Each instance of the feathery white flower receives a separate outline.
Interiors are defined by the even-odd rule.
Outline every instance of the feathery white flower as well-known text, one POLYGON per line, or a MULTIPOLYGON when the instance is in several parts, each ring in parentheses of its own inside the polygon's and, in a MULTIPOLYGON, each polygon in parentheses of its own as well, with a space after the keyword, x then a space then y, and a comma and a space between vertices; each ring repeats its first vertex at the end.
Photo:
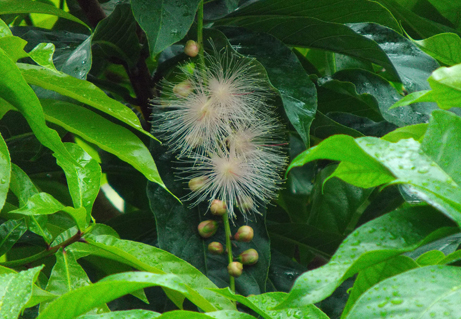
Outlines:
POLYGON ((259 207, 268 203, 276 194, 282 182, 280 174, 286 163, 286 158, 282 149, 283 141, 283 127, 267 102, 269 95, 269 86, 256 71, 254 64, 227 51, 219 52, 215 51, 214 55, 207 55, 207 67, 203 70, 198 68, 192 73, 188 73, 184 67, 182 82, 175 85, 165 81, 160 103, 163 107, 154 124, 157 124, 156 131, 161 133, 171 151, 179 153, 179 160, 187 165, 179 169, 181 178, 187 180, 192 191, 186 198, 194 206, 201 202, 209 201, 209 207, 214 200, 224 201, 230 217, 235 218, 234 207, 238 207, 242 213, 257 212, 259 207))

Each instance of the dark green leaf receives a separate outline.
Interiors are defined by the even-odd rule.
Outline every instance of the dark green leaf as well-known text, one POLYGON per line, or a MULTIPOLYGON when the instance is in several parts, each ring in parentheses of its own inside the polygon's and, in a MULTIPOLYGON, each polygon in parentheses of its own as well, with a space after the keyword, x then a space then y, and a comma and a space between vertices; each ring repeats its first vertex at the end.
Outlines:
POLYGON ((185 0, 171 1, 155 0, 151 1, 147 0, 132 0, 131 3, 134 16, 140 26, 146 33, 148 38, 151 55, 156 55, 172 44, 182 39, 186 34, 193 22, 200 0, 185 0))
POLYGON ((460 19, 461 13, 461 4, 455 1, 454 2, 445 0, 428 0, 437 10, 437 11, 454 25, 456 29, 461 30, 461 23, 460 19))
POLYGON ((454 318, 458 317, 460 313, 458 305, 458 301, 461 295, 460 292, 461 283, 460 281, 461 269, 457 267, 447 266, 430 266, 412 270, 391 278, 384 280, 373 288, 365 292, 357 302, 346 318, 382 318, 383 315, 387 317, 394 316, 400 316, 404 313, 406 318, 422 318, 427 316, 429 318, 454 318))
POLYGON ((344 241, 328 264, 313 271, 309 271, 298 278, 288 297, 278 308, 297 308, 320 301, 331 294, 343 281, 358 272, 385 261, 407 251, 410 251, 426 243, 445 236, 455 229, 442 227, 452 225, 448 220, 429 207, 414 207, 412 208, 399 209, 376 219, 358 228, 344 241))
POLYGON ((329 117, 323 114, 321 111, 317 110, 314 121, 311 126, 311 132, 312 136, 320 139, 324 139, 331 136, 335 134, 339 134, 348 135, 354 137, 361 137, 364 135, 356 130, 341 124, 335 121, 329 117))
POLYGON ((126 62, 130 68, 133 68, 139 60, 141 47, 139 43, 138 37, 136 32, 137 24, 134 18, 129 4, 118 4, 115 8, 111 15, 99 22, 95 30, 92 40, 93 45, 99 45, 104 54, 109 57, 115 57, 126 62))
POLYGON ((238 52, 244 55, 249 55, 255 57, 264 67, 271 83, 279 92, 288 118, 299 134, 308 148, 310 143, 309 138, 309 134, 310 126, 314 118, 317 106, 316 99, 317 95, 315 87, 311 81, 294 53, 280 41, 273 37, 265 34, 248 33, 238 29, 227 28, 223 30, 230 42, 236 46, 238 52))
POLYGON ((242 18, 235 21, 230 21, 229 24, 244 27, 257 32, 267 32, 290 46, 314 48, 345 54, 370 62, 380 65, 386 69, 390 73, 394 80, 399 80, 399 77, 389 58, 375 42, 358 34, 346 26, 341 24, 322 21, 317 19, 304 17, 267 16, 262 19, 255 19, 251 17, 242 18))

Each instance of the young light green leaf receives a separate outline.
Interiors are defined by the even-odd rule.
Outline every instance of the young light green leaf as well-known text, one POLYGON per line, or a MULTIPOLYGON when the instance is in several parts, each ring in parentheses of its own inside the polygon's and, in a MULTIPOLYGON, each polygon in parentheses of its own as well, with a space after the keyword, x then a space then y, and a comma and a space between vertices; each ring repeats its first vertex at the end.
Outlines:
POLYGON ((155 312, 146 310, 138 309, 133 310, 121 311, 116 311, 108 313, 101 314, 87 315, 78 316, 77 319, 151 319, 158 318, 162 314, 155 312))
POLYGON ((55 47, 54 44, 50 43, 40 43, 29 52, 29 56, 38 64, 49 69, 57 72, 53 62, 53 55, 55 51, 55 47))
POLYGON ((0 317, 11 319, 18 318, 31 297, 32 296, 33 286, 37 278, 39 273, 43 266, 41 266, 17 273, 4 274, 0 275, 0 298, 1 302, 0 313, 0 317))
POLYGON ((424 91, 419 91, 411 93, 407 95, 392 105, 389 109, 394 109, 394 108, 406 106, 414 103, 425 102, 435 102, 432 95, 432 90, 422 90, 424 91))
POLYGON ((29 64, 17 63, 18 66, 27 82, 32 85, 36 85, 74 99, 81 102, 89 105, 101 111, 106 113, 127 124, 144 134, 153 138, 151 134, 145 131, 142 127, 138 118, 134 112, 124 105, 117 101, 108 97, 104 92, 92 83, 78 79, 61 72, 56 72, 46 68, 29 64))
POLYGON ((424 266, 435 265, 442 261, 445 257, 445 255, 442 251, 438 250, 432 250, 423 254, 416 259, 416 261, 420 266, 424 266))
POLYGON ((449 220, 428 206, 418 207, 401 208, 371 221, 358 228, 352 233, 343 242, 327 265, 305 273, 298 278, 288 296, 276 309, 295 308, 304 306, 321 301, 328 296, 346 279, 361 271, 399 255, 454 232, 456 228, 447 228, 453 225, 449 220))
POLYGON ((9 213, 19 214, 31 216, 36 215, 48 215, 53 214, 59 211, 64 211, 70 215, 76 222, 78 226, 81 230, 85 229, 88 223, 87 220, 87 215, 84 207, 76 208, 65 206, 58 201, 50 194, 41 192, 31 196, 25 205, 15 210, 10 211, 9 213))
POLYGON ((24 50, 24 48, 27 43, 27 41, 15 36, 6 36, 4 37, 0 37, 0 48, 6 52, 13 62, 15 62, 19 59, 26 57, 28 57, 28 55, 24 50))
MULTIPOLYGON (((51 272, 46 288, 47 291, 56 295, 62 295, 76 289, 83 287, 88 286, 92 283, 84 270, 77 261, 72 251, 60 249, 55 255, 56 257, 56 262, 51 272)), ((107 312, 109 310, 106 305, 101 305, 95 309, 96 313, 107 312)), ((50 304, 48 303, 42 303, 40 306, 40 313, 50 304)))
POLYGON ((263 318, 267 319, 280 318, 299 318, 322 319, 328 319, 328 317, 319 309, 313 305, 310 305, 293 310, 286 309, 278 310, 271 309, 285 299, 288 294, 280 292, 276 292, 268 293, 247 297, 233 293, 229 288, 223 288, 221 289, 212 289, 215 291, 232 300, 239 302, 254 311, 263 318))
POLYGON ((143 142, 132 132, 120 125, 115 124, 101 116, 87 109, 68 102, 55 100, 41 100, 47 121, 54 123, 98 146, 102 149, 115 155, 130 164, 142 173, 151 181, 165 187, 160 177, 153 159, 143 142))
POLYGON ((461 64, 450 67, 442 67, 433 72, 428 81, 432 89, 431 98, 437 103, 440 108, 445 109, 449 109, 452 107, 461 107, 461 64))
POLYGON ((0 37, 11 36, 13 35, 10 29, 6 23, 1 19, 0 20, 0 37))
POLYGON ((398 128, 382 137, 383 140, 386 140, 390 142, 395 143, 403 139, 407 139, 412 138, 415 140, 420 141, 423 137, 427 130, 429 124, 423 123, 422 124, 418 124, 406 126, 404 127, 398 128))
POLYGON ((53 15, 67 19, 81 24, 90 29, 84 22, 70 14, 51 5, 41 2, 34 1, 30 0, 2 0, 0 3, 0 15, 6 14, 29 13, 39 13, 53 15))
MULTIPOLYGON (((99 192, 101 176, 101 168, 98 162, 85 152, 81 147, 74 143, 65 143, 65 146, 78 165, 74 165, 65 160, 60 154, 56 153, 52 155, 57 158, 57 164, 61 166, 65 172, 67 183, 74 207, 77 209, 84 207, 87 214, 86 222, 89 222, 92 211, 93 204, 99 192)), ((79 227, 83 225, 80 223, 79 227)))
POLYGON ((198 270, 188 263, 165 251, 152 246, 131 241, 118 239, 112 236, 84 236, 89 244, 76 243, 68 247, 75 251, 84 252, 114 260, 130 265, 138 270, 147 271, 154 273, 173 273, 181 277, 186 285, 187 283, 191 296, 187 297, 205 311, 212 311, 220 308, 234 310, 234 305, 224 298, 209 290, 209 288, 217 288, 212 282, 198 270))
POLYGON ((455 33, 441 33, 425 39, 419 40, 412 40, 420 49, 434 58, 443 63, 450 66, 461 63, 461 39, 459 35, 455 33))
POLYGON ((6 144, 3 138, 0 133, 0 211, 3 207, 8 193, 10 183, 11 171, 11 164, 10 155, 6 144))
POLYGON ((212 312, 205 313, 201 313, 190 311, 178 310, 180 311, 171 311, 163 314, 158 318, 165 319, 181 319, 185 318, 192 319, 213 319, 211 318, 220 319, 250 319, 254 318, 254 317, 242 312, 229 310, 212 312))
POLYGON ((355 282, 345 307, 340 318, 344 318, 349 312, 361 295, 371 287, 380 282, 388 278, 418 267, 418 264, 412 259, 406 256, 400 255, 368 268, 362 271, 360 271, 355 282))
POLYGON ((458 267, 446 266, 427 266, 429 267, 418 268, 387 279, 381 282, 372 289, 370 289, 363 294, 351 310, 349 314, 345 319, 360 318, 369 318, 396 317, 405 314, 405 318, 456 318, 461 314, 458 301, 461 297, 461 269, 458 267))
POLYGON ((53 301, 49 305, 36 319, 72 319, 79 315, 83 314, 104 303, 108 302, 139 289, 154 286, 161 286, 187 295, 187 287, 178 276, 167 274, 155 274, 144 272, 129 272, 109 276, 92 285, 81 287, 65 294, 53 301))

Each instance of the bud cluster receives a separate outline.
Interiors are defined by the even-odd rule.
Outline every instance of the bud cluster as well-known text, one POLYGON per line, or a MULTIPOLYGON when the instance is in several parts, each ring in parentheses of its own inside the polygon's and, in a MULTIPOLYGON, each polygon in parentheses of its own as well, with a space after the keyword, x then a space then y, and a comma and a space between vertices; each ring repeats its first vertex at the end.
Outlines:
MULTIPOLYGON (((227 50, 219 52, 215 50, 214 54, 206 57, 206 66, 197 68, 192 72, 184 66, 181 70, 182 78, 181 82, 176 84, 164 82, 159 104, 162 107, 154 119, 155 131, 165 140, 171 151, 177 153, 180 161, 187 164, 180 169, 180 176, 188 181, 191 192, 186 198, 194 205, 208 200, 211 212, 216 215, 223 214, 227 211, 230 218, 235 218, 234 207, 238 207, 245 217, 247 212, 258 212, 259 205, 264 205, 276 195, 282 181, 280 175, 287 161, 281 145, 284 145, 283 133, 284 129, 274 112, 274 108, 267 103, 269 96, 270 88, 268 84, 257 71, 253 60, 239 57, 227 50)), ((192 56, 198 49, 194 41, 186 43, 186 53, 192 56)))

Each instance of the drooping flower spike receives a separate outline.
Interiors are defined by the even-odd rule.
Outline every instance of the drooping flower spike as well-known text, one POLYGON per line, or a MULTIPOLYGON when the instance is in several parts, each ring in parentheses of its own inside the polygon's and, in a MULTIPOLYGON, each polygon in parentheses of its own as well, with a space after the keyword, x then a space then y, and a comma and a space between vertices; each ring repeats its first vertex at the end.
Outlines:
POLYGON ((156 127, 155 131, 159 132, 172 152, 177 153, 179 159, 185 166, 181 167, 179 176, 187 181, 192 192, 185 198, 194 205, 209 200, 209 207, 218 200, 224 203, 230 217, 235 217, 234 207, 238 207, 241 213, 258 212, 259 207, 267 204, 276 194, 282 182, 280 174, 287 162, 283 149, 283 128, 267 101, 270 96, 269 85, 256 70, 251 60, 239 57, 227 50, 221 51, 214 50, 213 54, 206 57, 207 64, 205 68, 197 68, 191 73, 182 67, 183 76, 179 84, 165 82, 159 103, 163 108, 153 123, 156 127))

